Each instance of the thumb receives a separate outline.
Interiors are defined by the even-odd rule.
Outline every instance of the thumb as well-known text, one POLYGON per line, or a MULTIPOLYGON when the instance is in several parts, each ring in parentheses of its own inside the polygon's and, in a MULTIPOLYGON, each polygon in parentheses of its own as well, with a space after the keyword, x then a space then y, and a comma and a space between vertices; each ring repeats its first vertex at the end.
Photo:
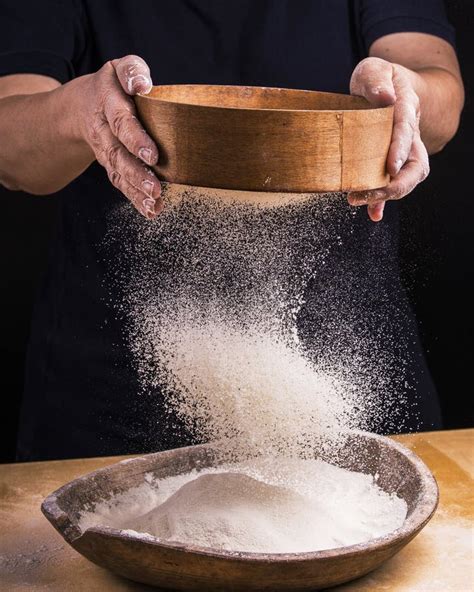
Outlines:
POLYGON ((365 98, 375 107, 382 107, 394 104, 396 100, 396 95, 393 82, 393 69, 392 64, 380 58, 371 57, 363 60, 356 66, 352 75, 350 83, 350 90, 351 94, 361 96, 365 98))
POLYGON ((141 93, 145 94, 151 91, 152 83, 149 67, 143 59, 135 55, 129 55, 122 58, 113 60, 111 62, 116 72, 117 77, 124 91, 129 95, 135 95, 141 93))

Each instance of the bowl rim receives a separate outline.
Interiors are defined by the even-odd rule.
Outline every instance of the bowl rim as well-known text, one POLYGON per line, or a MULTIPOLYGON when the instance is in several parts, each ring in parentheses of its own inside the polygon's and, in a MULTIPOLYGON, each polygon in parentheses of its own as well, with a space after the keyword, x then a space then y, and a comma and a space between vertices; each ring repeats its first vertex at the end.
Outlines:
POLYGON ((147 93, 139 93, 134 97, 151 102, 163 103, 175 105, 181 105, 190 109, 210 109, 226 111, 255 112, 292 113, 319 114, 324 113, 333 114, 375 112, 380 112, 393 110, 394 105, 388 105, 381 107, 371 106, 367 99, 361 96, 342 93, 334 93, 326 91, 319 91, 307 89, 300 89, 280 87, 271 87, 255 85, 192 84, 183 83, 179 84, 173 84, 153 85, 151 90, 147 93), (244 89, 250 91, 254 89, 266 91, 274 91, 278 92, 282 91, 294 93, 326 95, 334 95, 342 97, 351 97, 360 99, 366 102, 368 106, 358 109, 289 109, 277 108, 279 109, 228 106, 220 105, 213 105, 197 104, 184 101, 177 101, 154 96, 150 94, 156 88, 162 87, 196 87, 200 88, 209 87, 223 89, 244 89))
MULTIPOLYGON (((81 476, 60 487, 45 498, 41 505, 42 512, 61 535, 74 547, 83 536, 93 534, 152 546, 168 550, 209 557, 220 560, 236 560, 255 563, 300 562, 355 556, 391 546, 397 542, 408 541, 415 537, 431 518, 436 510, 439 500, 439 489, 436 479, 425 463, 411 450, 393 439, 361 430, 351 430, 346 433, 353 435, 358 435, 381 442, 396 450, 406 457, 415 467, 421 479, 422 487, 415 508, 399 528, 385 535, 371 539, 367 542, 335 548, 299 553, 264 553, 221 550, 180 543, 162 541, 152 535, 144 536, 140 532, 135 535, 120 529, 107 526, 95 526, 82 530, 57 503, 57 498, 80 481, 88 480, 114 466, 144 460, 153 455, 170 453, 177 449, 137 456, 125 459, 81 476)), ((179 448, 183 452, 189 448, 213 447, 212 443, 179 448)))

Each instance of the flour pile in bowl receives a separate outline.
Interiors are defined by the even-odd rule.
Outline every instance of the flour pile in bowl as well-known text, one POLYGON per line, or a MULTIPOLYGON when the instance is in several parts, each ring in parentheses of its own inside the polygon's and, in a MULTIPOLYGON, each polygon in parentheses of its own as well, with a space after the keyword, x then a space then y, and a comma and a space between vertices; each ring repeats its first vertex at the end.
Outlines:
POLYGON ((343 469, 319 460, 279 458, 262 459, 230 464, 158 480, 150 479, 145 484, 95 508, 95 512, 83 514, 80 525, 82 529, 101 524, 123 529, 130 534, 146 533, 164 541, 220 550, 267 553, 295 553, 310 552, 356 544, 390 533, 402 525, 407 513, 406 503, 397 496, 385 493, 377 485, 372 476, 343 469))
POLYGON ((157 414, 192 442, 217 442, 231 464, 145 484, 138 489, 82 518, 81 527, 101 523, 158 537, 162 540, 234 551, 293 553, 338 547, 363 542, 395 530, 403 523, 407 509, 404 500, 383 492, 370 475, 354 473, 314 458, 321 452, 334 465, 349 430, 376 428, 383 410, 397 421, 396 403, 404 378, 384 324, 390 299, 380 266, 372 263, 357 276, 339 254, 352 214, 341 196, 310 196, 305 200, 287 201, 274 208, 218 199, 218 190, 207 196, 205 189, 165 187, 166 211, 151 224, 128 212, 108 238, 123 242, 124 261, 118 261, 118 279, 122 289, 120 311, 126 321, 130 346, 146 400, 156 401, 157 414), (358 295, 368 273, 380 278, 380 293, 358 295), (123 238, 135 228, 135 236, 126 245, 123 238), (372 298, 376 305, 368 310, 372 298))

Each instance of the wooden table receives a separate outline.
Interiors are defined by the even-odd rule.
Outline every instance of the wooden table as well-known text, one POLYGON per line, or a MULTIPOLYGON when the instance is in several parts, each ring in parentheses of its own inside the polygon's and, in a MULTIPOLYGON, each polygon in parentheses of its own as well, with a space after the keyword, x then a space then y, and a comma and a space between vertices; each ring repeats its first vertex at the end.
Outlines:
MULTIPOLYGON (((0 465, 0 591, 88 591, 143 591, 156 589, 119 578, 87 561, 66 544, 41 514, 40 505, 44 497, 58 487, 82 474, 115 462, 120 458, 101 458, 0 465)), ((431 522, 420 535, 395 557, 376 571, 357 581, 334 589, 343 592, 360 591, 421 592, 426 590, 444 592, 470 592, 474 590, 472 517, 474 513, 473 467, 474 463, 474 430, 457 430, 399 436, 395 438, 415 451, 429 466, 437 478, 441 492, 439 509, 431 522)))

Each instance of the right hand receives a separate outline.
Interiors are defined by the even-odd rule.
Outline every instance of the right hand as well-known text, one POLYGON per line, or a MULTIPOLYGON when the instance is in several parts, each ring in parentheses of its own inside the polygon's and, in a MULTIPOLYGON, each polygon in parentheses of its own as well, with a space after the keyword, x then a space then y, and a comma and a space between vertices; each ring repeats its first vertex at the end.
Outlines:
POLYGON ((96 159, 106 170, 111 183, 125 195, 142 215, 149 219, 155 218, 163 209, 163 201, 161 197, 161 188, 159 180, 147 165, 152 166, 158 162, 158 150, 156 145, 143 128, 137 118, 135 106, 131 95, 150 92, 152 85, 150 71, 144 60, 138 56, 130 55, 119 59, 109 61, 96 73, 83 77, 83 86, 80 91, 82 111, 84 117, 80 118, 80 134, 92 150, 96 159))

